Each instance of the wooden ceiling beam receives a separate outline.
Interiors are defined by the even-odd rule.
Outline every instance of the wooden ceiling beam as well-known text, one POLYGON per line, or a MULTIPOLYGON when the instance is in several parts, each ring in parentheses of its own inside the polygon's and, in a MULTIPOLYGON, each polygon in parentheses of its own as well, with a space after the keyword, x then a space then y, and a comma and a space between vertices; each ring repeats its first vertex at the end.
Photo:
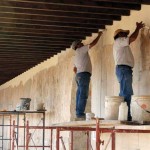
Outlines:
POLYGON ((150 1, 148 0, 94 0, 92 1, 105 2, 112 2, 123 3, 127 4, 125 3, 132 4, 150 4, 150 1))
POLYGON ((34 62, 36 62, 37 65, 39 61, 39 63, 44 61, 45 60, 50 59, 52 57, 52 53, 51 55, 43 56, 39 58, 38 57, 34 58, 36 57, 30 57, 29 55, 29 58, 19 58, 21 59, 17 58, 15 59, 14 57, 14 59, 10 57, 6 57, 7 61, 3 60, 2 59, 1 65, 4 65, 5 66, 5 67, 10 66, 8 64, 10 59, 11 61, 11 65, 14 65, 15 63, 18 64, 19 63, 20 64, 24 62, 25 62, 29 65, 32 65, 29 63, 34 62), (6 63, 7 65, 6 66, 5 65, 6 63))
POLYGON ((38 8, 36 7, 32 7, 36 5, 36 4, 40 4, 38 5, 41 9, 41 5, 46 5, 45 9, 48 8, 49 5, 55 4, 61 6, 75 6, 81 8, 79 7, 86 8, 94 8, 92 7, 98 8, 102 8, 119 9, 129 10, 131 9, 136 10, 140 10, 140 4, 134 4, 130 3, 126 5, 122 4, 123 3, 118 3, 109 1, 105 2, 106 1, 99 1, 101 2, 97 1, 87 0, 86 1, 80 0, 75 0, 77 1, 71 0, 50 0, 52 1, 46 0, 35 0, 37 1, 31 0, 6 0, 4 1, 8 1, 10 5, 11 5, 16 2, 17 4, 19 3, 23 3, 21 4, 25 6, 23 7, 26 7, 25 4, 29 7, 38 8))
POLYGON ((0 3, 1 6, 14 7, 25 8, 29 9, 30 8, 33 10, 38 10, 36 11, 44 10, 47 15, 51 10, 67 11, 76 12, 88 12, 95 13, 99 12, 99 13, 124 15, 128 15, 130 14, 129 10, 132 9, 138 10, 140 9, 140 5, 133 5, 129 4, 128 6, 125 6, 122 4, 119 5, 106 2, 107 3, 104 3, 94 2, 90 0, 82 1, 80 0, 80 2, 77 0, 76 1, 72 0, 73 1, 69 0, 68 1, 67 3, 63 1, 61 2, 57 0, 50 0, 52 1, 47 0, 47 2, 44 0, 45 1, 39 0, 34 1, 28 0, 30 1, 24 0, 26 1, 20 0, 4 0, 8 2, 2 3, 0 3))
POLYGON ((55 39, 51 38, 46 39, 35 37, 31 37, 33 36, 29 37, 31 36, 7 36, 3 37, 0 37, 0 40, 3 41, 15 40, 16 41, 25 41, 36 42, 34 43, 39 42, 45 42, 46 43, 51 42, 49 43, 54 42, 54 43, 61 42, 66 42, 67 41, 69 43, 74 41, 74 39, 70 39, 72 38, 65 40, 67 39, 59 39, 53 38, 55 39))
POLYGON ((48 50, 50 51, 46 50, 48 51, 42 50, 35 50, 37 49, 29 50, 23 50, 21 51, 13 49, 8 49, 8 51, 5 50, 7 49, 0 49, 1 50, 0 55, 0 57, 3 61, 3 57, 8 57, 6 56, 14 58, 17 57, 15 58, 20 57, 18 58, 23 57, 25 57, 29 55, 30 56, 34 57, 38 56, 37 57, 46 55, 44 56, 46 56, 50 54, 53 54, 51 55, 59 53, 61 51, 55 50, 48 50), (13 54, 14 55, 11 54, 12 52, 13 54), (35 55, 37 56, 34 56, 35 55))
POLYGON ((50 35, 58 35, 62 36, 60 35, 65 36, 63 35, 71 37, 77 36, 81 37, 79 36, 90 36, 92 35, 91 32, 87 32, 89 31, 85 32, 83 30, 81 35, 81 31, 71 31, 65 30, 67 31, 63 30, 44 30, 30 29, 18 28, 20 29, 16 28, 13 28, 9 27, 9 28, 2 26, 0 27, 3 28, 0 33, 1 34, 17 35, 18 34, 27 35, 28 37, 28 34, 32 36, 33 36, 37 37, 36 36, 40 37, 40 36, 44 35, 44 38, 47 34, 47 36, 50 35))
MULTIPOLYGON (((50 34, 52 35, 44 34, 38 34, 26 33, 22 33, 12 32, 14 33, 10 32, 3 32, 3 30, 0 34, 0 36, 5 37, 11 37, 13 41, 13 38, 18 37, 26 38, 27 37, 32 37, 30 38, 34 37, 37 38, 35 37, 46 39, 44 40, 48 39, 53 38, 57 40, 57 36, 59 38, 66 39, 66 42, 63 44, 67 45, 65 44, 68 43, 67 39, 74 39, 72 40, 77 39, 84 39, 87 35, 85 34, 81 35, 83 34, 79 35, 81 34, 76 35, 72 34, 73 35, 65 34, 59 34, 58 31, 55 35, 55 33, 50 34)), ((52 42, 50 41, 49 41, 50 43, 52 42)), ((10 40, 9 42, 11 42, 10 40)), ((32 42, 31 40, 30 42, 32 42)))
POLYGON ((18 45, 22 44, 20 45, 25 45, 36 46, 36 47, 40 46, 44 46, 49 47, 58 45, 56 46, 66 46, 66 47, 70 46, 70 42, 69 45, 66 41, 66 43, 50 43, 52 42, 48 43, 43 43, 45 42, 41 43, 37 43, 39 42, 34 43, 30 41, 29 42, 25 41, 20 41, 22 42, 18 41, 1 41, 0 39, 0 44, 4 44, 7 45, 5 44, 14 45, 20 44, 18 45))
MULTIPOLYGON (((24 13, 12 12, 11 11, 7 12, 2 9, 0 5, 0 16, 3 20, 3 18, 7 18, 13 21, 13 20, 17 19, 30 20, 28 21, 32 20, 35 21, 39 21, 43 22, 41 21, 57 22, 61 22, 62 19, 64 23, 76 23, 78 22, 80 24, 101 24, 102 21, 106 21, 106 23, 113 20, 119 20, 117 21, 121 20, 121 15, 117 14, 119 15, 107 15, 103 14, 99 15, 98 13, 99 18, 92 19, 92 21, 91 23, 91 19, 85 18, 77 17, 77 15, 75 20, 73 17, 59 16, 46 15, 36 14, 29 14, 29 11, 28 13, 24 13)), ((90 14, 88 13, 84 13, 88 15, 90 14)), ((71 11, 70 13, 72 13, 71 11)), ((79 15, 80 15, 79 13, 78 17, 79 15)), ((95 15, 94 13, 93 15, 95 15)))
POLYGON ((15 27, 6 27, 2 26, 0 27, 4 29, 2 31, 1 33, 5 32, 14 33, 14 32, 16 33, 29 34, 33 34, 37 35, 41 34, 42 36, 42 34, 46 35, 57 34, 62 35, 60 34, 65 34, 69 35, 68 34, 73 36, 73 35, 77 36, 75 35, 91 36, 92 34, 91 32, 87 31, 86 32, 82 31, 83 32, 79 31, 75 31, 61 30, 45 30, 47 29, 40 30, 32 28, 32 29, 23 28, 19 28, 19 29, 15 27))
POLYGON ((33 65, 31 63, 33 62, 37 64, 40 63, 40 60, 44 60, 43 61, 53 56, 42 56, 39 60, 39 58, 34 59, 36 58, 30 57, 32 58, 28 58, 24 59, 26 58, 20 59, 15 59, 17 60, 10 58, 12 57, 6 57, 7 61, 2 61, 1 64, 2 65, 5 67, 8 67, 10 65, 5 66, 5 64, 9 63, 9 61, 10 59, 12 63, 11 64, 12 66, 16 64, 16 66, 19 62, 19 64, 26 63, 29 65, 33 65))
POLYGON ((141 3, 144 4, 148 4, 149 5, 150 4, 150 0, 141 0, 141 3))
MULTIPOLYGON (((53 18, 52 21, 56 21, 59 17, 59 20, 63 20, 64 19, 65 21, 65 18, 69 18, 71 19, 70 21, 76 18, 79 20, 80 19, 87 20, 85 19, 91 20, 89 19, 95 20, 93 19, 98 20, 120 20, 121 16, 120 18, 121 15, 117 14, 111 15, 107 14, 91 13, 77 12, 57 11, 50 11, 49 13, 45 13, 45 11, 40 12, 40 11, 32 9, 28 9, 18 8, 14 7, 12 12, 12 9, 8 7, 9 8, 1 6, 0 7, 0 12, 3 13, 10 15, 9 14, 10 12, 11 16, 13 16, 12 14, 16 15, 18 14, 23 15, 25 16, 30 14, 32 16, 39 16, 36 20, 40 21, 44 21, 44 18, 40 20, 40 19, 37 19, 39 18, 42 18, 44 16, 46 18, 53 18), (56 17, 55 19, 52 17, 56 17)), ((50 22, 51 22, 51 20, 46 20, 50 22)), ((21 19, 25 18, 23 17, 24 18, 19 18, 21 19)))
POLYGON ((99 2, 113 2, 122 3, 127 4, 125 3, 132 4, 141 4, 141 1, 143 0, 94 0, 92 1, 99 2))
POLYGON ((59 45, 63 44, 61 45, 66 44, 71 45, 72 43, 73 42, 66 40, 68 41, 64 40, 60 41, 56 41, 52 40, 54 41, 44 40, 40 40, 42 41, 36 40, 29 40, 23 39, 25 40, 21 39, 16 39, 15 37, 15 40, 12 36, 12 38, 0 38, 0 43, 4 43, 2 42, 7 43, 8 43, 8 39, 10 43, 24 43, 31 44, 29 43, 34 44, 40 44, 51 45, 55 45, 55 44, 59 45))
POLYGON ((82 24, 75 22, 77 23, 70 23, 72 22, 68 23, 64 23, 62 19, 61 21, 63 22, 46 22, 36 21, 32 21, 22 20, 20 19, 16 22, 12 23, 13 21, 14 20, 8 21, 9 20, 5 21, 4 19, 1 19, 1 23, 5 23, 4 24, 6 23, 10 25, 13 24, 19 24, 23 25, 21 24, 25 25, 28 24, 26 25, 31 25, 35 26, 33 25, 46 26, 55 26, 66 27, 70 28, 68 27, 79 28, 85 28, 87 29, 94 28, 92 29, 96 28, 94 29, 100 28, 104 29, 105 27, 103 26, 108 25, 112 25, 113 22, 111 21, 101 20, 101 24, 82 24), (110 24, 105 24, 108 23, 110 24))
MULTIPOLYGON (((72 32, 73 31, 81 31, 82 34, 82 30, 84 32, 89 32, 93 33, 94 32, 98 32, 98 29, 94 28, 90 28, 78 27, 79 26, 74 27, 67 25, 69 26, 63 26, 47 25, 31 24, 15 23, 12 22, 11 24, 7 24, 7 23, 0 22, 0 26, 1 28, 4 27, 4 28, 7 27, 16 28, 31 29, 47 30, 59 30, 63 31, 67 30, 72 32)), ((99 25, 99 29, 105 29, 105 25, 99 25)))
POLYGON ((18 38, 26 40, 27 39, 31 39, 31 41, 34 40, 44 40, 47 41, 45 40, 50 41, 52 40, 53 41, 62 41, 60 40, 73 41, 77 39, 78 38, 71 37, 71 34, 69 38, 68 36, 66 37, 65 37, 61 36, 63 37, 57 36, 58 35, 48 37, 42 36, 36 36, 22 35, 13 35, 7 34, 9 35, 5 34, 7 35, 3 35, 3 37, 0 37, 0 39, 11 38, 12 38, 16 39, 14 38, 18 39, 18 38))
POLYGON ((70 46, 68 45, 64 46, 66 45, 52 45, 48 46, 42 45, 31 45, 21 44, 17 44, 15 45, 8 42, 9 43, 0 43, 0 47, 4 48, 7 47, 5 48, 9 47, 16 48, 16 47, 23 48, 21 47, 25 48, 29 48, 42 49, 42 50, 47 49, 58 48, 59 49, 60 48, 67 49, 65 48, 70 46))

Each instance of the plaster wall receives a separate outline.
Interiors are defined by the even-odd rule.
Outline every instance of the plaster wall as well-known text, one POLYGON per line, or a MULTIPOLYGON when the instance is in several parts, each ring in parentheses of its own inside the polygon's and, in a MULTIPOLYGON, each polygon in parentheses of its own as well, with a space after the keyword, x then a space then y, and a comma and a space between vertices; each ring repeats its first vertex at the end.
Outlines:
MULTIPOLYGON (((3 110, 4 109, 9 110, 15 109, 16 105, 18 104, 21 97, 29 97, 32 99, 31 106, 31 110, 36 110, 36 106, 38 102, 44 102, 47 110, 46 115, 46 125, 50 125, 52 123, 64 122, 72 120, 75 110, 75 90, 76 86, 74 80, 74 75, 72 71, 73 65, 73 57, 74 53, 70 48, 68 50, 42 63, 28 71, 5 84, 0 87, 0 109, 3 110)), ((113 26, 108 26, 102 37, 97 44, 90 52, 93 68, 93 74, 91 80, 91 85, 90 96, 92 111, 99 117, 104 117, 104 100, 106 95, 118 95, 119 89, 118 83, 114 72, 115 68, 112 52, 113 36, 114 31, 119 28, 128 29, 132 32, 134 31, 136 22, 142 21, 146 23, 147 26, 150 26, 150 18, 148 14, 150 13, 150 6, 143 5, 141 11, 132 11, 130 16, 122 17, 121 21, 114 22, 113 26)), ((133 79, 134 95, 150 95, 150 79, 149 81, 150 73, 150 49, 149 34, 147 29, 142 30, 137 39, 131 46, 135 60, 135 66, 133 70, 133 79)), ((142 135, 124 136, 118 135, 119 137, 117 143, 117 150, 137 150, 137 145, 140 146, 140 150, 148 150, 143 148, 149 146, 148 141, 144 142, 147 138, 142 135), (147 146, 143 146, 143 142, 147 144, 147 146), (128 148, 124 148, 128 142, 128 148)), ((33 116, 29 116, 31 123, 37 125, 38 123, 39 116, 34 117, 33 116)), ((91 41, 95 38, 96 34, 94 33, 92 37, 88 37, 84 42, 85 44, 91 41)), ((66 135, 65 143, 69 143, 69 139, 66 135)), ((79 149, 83 150, 84 149, 80 147, 75 149, 79 149)))

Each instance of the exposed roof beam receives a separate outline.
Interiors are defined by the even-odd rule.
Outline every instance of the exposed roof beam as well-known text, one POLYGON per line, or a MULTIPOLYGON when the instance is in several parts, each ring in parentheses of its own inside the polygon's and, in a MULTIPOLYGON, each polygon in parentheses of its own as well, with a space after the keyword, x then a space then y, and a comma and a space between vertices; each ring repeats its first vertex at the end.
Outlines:
MULTIPOLYGON (((82 20, 87 19, 91 19, 89 18, 95 19, 102 20, 100 19, 106 20, 110 19, 111 20, 119 20, 120 17, 119 14, 113 15, 97 13, 91 13, 77 12, 61 11, 63 12, 57 11, 50 11, 49 13, 45 13, 45 11, 40 12, 40 11, 32 9, 31 9, 15 8, 17 7, 12 8, 1 6, 0 5, 0 10, 2 13, 9 14, 9 13, 16 14, 16 15, 19 14, 25 15, 26 13, 26 15, 31 14, 29 15, 36 16, 36 15, 40 18, 40 17, 44 16, 45 18, 47 17, 51 18, 55 17, 60 19, 58 20, 65 18, 71 18, 84 19, 82 20)), ((37 19, 39 20, 41 19, 39 19, 37 19)))
POLYGON ((42 45, 33 45, 19 44, 15 45, 10 43, 0 43, 0 46, 3 48, 7 47, 11 47, 16 48, 16 47, 23 48, 21 47, 26 48, 33 48, 42 49, 42 50, 46 49, 59 48, 57 49, 61 48, 66 49, 67 44, 66 46, 64 45, 52 45, 48 46, 42 45))
MULTIPOLYGON (((71 34, 70 37, 66 36, 67 37, 60 36, 54 35, 56 36, 39 36, 35 35, 37 36, 23 35, 16 35, 6 34, 4 35, 2 36, 4 37, 0 37, 0 40, 2 38, 3 39, 8 37, 8 38, 12 37, 10 38, 18 38, 25 39, 29 39, 33 40, 31 39, 35 40, 33 39, 37 40, 35 39, 39 40, 37 39, 42 40, 49 40, 49 41, 53 40, 54 41, 65 40, 72 41, 77 39, 75 37, 71 37, 71 34)), ((82 32, 81 33, 82 35, 82 32)))
MULTIPOLYGON (((105 25, 105 20, 103 20, 102 19, 101 24, 92 24, 94 25, 90 24, 82 24, 78 23, 80 24, 75 23, 71 23, 55 22, 48 22, 50 23, 46 22, 43 22, 43 23, 40 21, 30 21, 20 20, 14 23, 10 22, 12 21, 7 21, 1 20, 1 24, 9 24, 9 26, 12 24, 23 25, 27 25, 31 26, 29 25, 36 26, 41 26, 45 27, 43 26, 50 27, 48 26, 52 27, 50 26, 54 27, 52 26, 61 27, 76 28, 83 28, 92 29, 96 28, 94 29, 100 28, 104 29, 106 24, 105 25)), ((109 23, 112 24, 112 23, 113 22, 109 23)))
MULTIPOLYGON (((66 42, 66 39, 57 39, 53 38, 55 39, 51 38, 47 39, 35 37, 25 36, 24 37, 20 36, 9 36, 5 37, 0 37, 0 40, 5 41, 12 40, 21 41, 25 41, 40 42, 44 42, 46 43, 51 42, 66 42)), ((74 39, 67 39, 67 42, 73 42, 74 39)))
POLYGON ((86 38, 84 37, 88 35, 86 34, 79 34, 77 35, 72 33, 72 35, 66 34, 59 34, 58 32, 50 34, 42 33, 44 34, 38 33, 37 34, 30 32, 32 33, 24 33, 18 32, 20 33, 14 32, 5 32, 1 31, 0 36, 6 37, 9 36, 13 38, 14 37, 20 36, 25 37, 23 36, 27 37, 26 36, 36 37, 39 36, 37 37, 46 39, 52 37, 50 38, 54 37, 54 38, 58 37, 61 38, 59 37, 66 38, 81 39, 86 38))
POLYGON ((42 42, 44 43, 39 43, 35 42, 37 43, 32 43, 31 41, 27 42, 28 41, 8 41, 10 42, 6 41, 1 41, 0 39, 0 44, 5 44, 6 45, 7 44, 14 45, 18 44, 16 45, 20 44, 18 45, 22 44, 23 45, 28 45, 32 46, 33 45, 38 47, 39 46, 43 46, 43 45, 47 47, 53 46, 57 46, 55 45, 60 46, 70 46, 70 42, 68 45, 66 41, 66 43, 58 43, 60 42, 54 43, 48 43, 42 42))
MULTIPOLYGON (((87 31, 94 33, 92 32, 96 32, 99 30, 94 28, 88 28, 80 27, 76 26, 78 27, 64 26, 60 26, 50 25, 42 24, 44 25, 35 24, 31 24, 15 23, 8 24, 6 23, 0 22, 0 27, 6 27, 4 26, 8 27, 15 28, 32 29, 36 29, 47 30, 54 30, 52 29, 56 30, 60 30, 65 31, 63 30, 74 31, 80 31, 87 32, 85 31, 89 32, 87 31)), ((105 25, 100 25, 99 28, 101 29, 105 29, 105 25)))
POLYGON ((150 1, 148 0, 94 0, 92 1, 106 2, 113 2, 124 3, 127 4, 125 3, 134 4, 150 4, 150 1))
POLYGON ((40 35, 41 34, 45 34, 50 35, 52 34, 63 35, 65 34, 71 36, 69 35, 73 36, 76 35, 81 36, 84 35, 84 37, 87 36, 91 36, 91 32, 87 31, 82 31, 82 35, 81 35, 81 31, 75 31, 61 30, 62 29, 58 30, 51 30, 41 29, 37 30, 39 29, 29 28, 24 28, 10 27, 1 26, 0 25, 1 29, 0 35, 2 32, 2 34, 6 32, 9 32, 9 34, 13 33, 14 31, 16 34, 19 33, 17 34, 21 33, 26 35, 28 32, 28 34, 31 33, 33 37, 33 34, 35 34, 34 36, 40 35))
MULTIPOLYGON (((139 4, 131 4, 125 5, 120 3, 116 3, 109 1, 110 2, 105 2, 103 1, 99 2, 88 0, 85 1, 81 0, 50 0, 52 1, 46 0, 35 0, 37 1, 31 0, 4 0, 7 1, 11 4, 14 2, 21 2, 26 4, 30 3, 29 4, 33 6, 36 4, 39 4, 39 6, 42 5, 47 5, 45 6, 53 4, 64 6, 72 6, 81 7, 94 8, 92 7, 97 8, 103 8, 120 9, 129 9, 140 10, 140 8, 141 8, 139 4)), ((35 8, 37 7, 32 7, 35 8)))
POLYGON ((141 0, 141 3, 146 4, 150 4, 150 0, 141 0))
MULTIPOLYGON (((58 30, 56 29, 61 30, 66 30, 67 27, 67 30, 71 31, 75 30, 78 31, 82 30, 84 31, 88 31, 88 30, 92 32, 93 32, 98 29, 94 28, 86 28, 78 26, 69 26, 69 23, 68 26, 64 26, 56 25, 58 26, 53 25, 49 25, 45 24, 41 25, 43 24, 34 24, 30 23, 32 24, 18 23, 17 22, 13 23, 13 22, 10 24, 4 22, 0 22, 0 26, 12 27, 25 28, 29 29, 33 28, 34 30, 34 28, 39 29, 53 30, 52 29, 58 30)), ((105 25, 99 25, 100 30, 101 29, 105 29, 105 25)))
POLYGON ((141 0, 94 0, 92 1, 99 2, 112 2, 123 3, 127 4, 125 3, 134 4, 141 4, 141 0))
MULTIPOLYGON (((78 5, 78 8, 77 5, 73 5, 72 3, 68 5, 64 5, 64 3, 63 2, 58 4, 59 3, 53 3, 50 1, 47 3, 34 1, 20 1, 20 0, 16 2, 17 1, 9 0, 4 0, 8 2, 2 3, 0 3, 1 6, 7 6, 11 8, 12 7, 17 7, 29 9, 35 10, 42 14, 45 13, 45 15, 50 13, 48 12, 52 10, 67 11, 76 12, 80 12, 99 13, 108 14, 129 15, 131 11, 123 9, 122 6, 118 6, 118 9, 113 9, 112 7, 107 5, 108 2, 105 4, 108 6, 97 6, 97 4, 96 3, 95 7, 87 5, 78 5)), ((73 1, 68 0, 71 2, 73 1)), ((75 0, 74 2, 76 2, 75 0)), ((12 9, 13 11, 13 8, 12 9)))

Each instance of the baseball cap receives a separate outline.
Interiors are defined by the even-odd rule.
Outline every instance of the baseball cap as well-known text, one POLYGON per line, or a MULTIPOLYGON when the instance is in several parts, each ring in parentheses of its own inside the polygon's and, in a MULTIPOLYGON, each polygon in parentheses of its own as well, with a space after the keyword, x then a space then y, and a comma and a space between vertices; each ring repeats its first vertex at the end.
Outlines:
POLYGON ((71 48, 75 50, 77 45, 83 41, 81 40, 77 40, 73 42, 71 46, 71 48))
POLYGON ((117 29, 114 33, 114 37, 116 37, 120 32, 124 32, 128 34, 129 34, 130 31, 129 30, 117 29))

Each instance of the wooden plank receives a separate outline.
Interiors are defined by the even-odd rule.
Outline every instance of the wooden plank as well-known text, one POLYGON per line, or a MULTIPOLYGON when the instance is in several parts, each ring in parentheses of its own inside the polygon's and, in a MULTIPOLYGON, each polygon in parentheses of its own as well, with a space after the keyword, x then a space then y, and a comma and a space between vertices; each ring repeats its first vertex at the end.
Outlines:
MULTIPOLYGON (((42 24, 44 25, 36 24, 31 24, 17 23, 13 23, 13 22, 10 24, 5 23, 1 22, 0 23, 0 27, 3 28, 7 27, 8 29, 8 27, 15 28, 31 29, 36 29, 45 30, 49 31, 47 30, 57 30, 66 31, 64 30, 73 31, 81 31, 82 34, 82 30, 84 32, 88 31, 86 32, 93 32, 91 33, 98 32, 98 29, 92 28, 87 28, 81 27, 75 26, 77 27, 72 27, 68 25, 69 26, 60 26, 50 25, 42 24)), ((100 24, 99 29, 105 29, 105 25, 101 25, 100 24)))
POLYGON ((23 45, 27 45, 34 46, 38 47, 39 45, 39 47, 44 45, 44 46, 48 47, 55 46, 63 46, 67 47, 71 45, 70 44, 64 43, 43 43, 45 42, 41 43, 34 43, 30 41, 29 42, 25 41, 20 41, 22 42, 18 41, 1 41, 0 39, 0 44, 5 44, 5 45, 9 43, 11 45, 15 45, 17 44, 21 45, 19 44, 23 45))
MULTIPOLYGON (((60 16, 62 17, 58 16, 47 15, 33 14, 26 13, 22 12, 24 13, 13 12, 9 11, 11 12, 6 12, 3 10, 2 9, 0 5, 0 17, 3 18, 9 18, 13 20, 14 19, 32 20, 39 21, 39 20, 41 21, 58 22, 62 22, 62 19, 64 23, 76 23, 78 22, 80 24, 101 24, 102 22, 103 21, 108 24, 110 24, 112 20, 121 20, 121 16, 117 15, 103 15, 102 14, 103 18, 104 19, 100 18, 101 14, 99 17, 99 18, 92 19, 92 21, 91 23, 91 19, 78 17, 76 15, 76 19, 75 19, 72 17, 60 16)), ((70 13, 72 13, 71 11, 70 13)))
MULTIPOLYGON (((47 39, 35 37, 29 36, 6 36, 4 37, 0 37, 0 40, 3 41, 13 40, 18 41, 25 41, 36 42, 34 43, 39 42, 46 42, 44 43, 53 42, 55 43, 60 42, 66 42, 66 41, 65 37, 64 39, 47 38, 47 39)), ((67 42, 72 42, 75 40, 73 39, 67 39, 67 42)))
POLYGON ((39 30, 39 31, 36 29, 26 29, 22 28, 24 29, 11 28, 7 28, 5 27, 1 32, 0 34, 3 35, 1 34, 6 35, 20 35, 25 36, 23 35, 29 36, 40 37, 44 36, 42 37, 47 37, 51 35, 58 36, 56 35, 61 36, 69 36, 70 38, 72 37, 76 38, 80 38, 84 39, 86 35, 87 36, 91 36, 91 33, 89 32, 82 32, 82 35, 81 32, 78 31, 76 32, 64 30, 65 31, 59 30, 51 30, 53 31, 47 30, 39 30))
POLYGON ((102 2, 88 0, 84 1, 80 0, 73 1, 75 0, 50 0, 52 1, 46 0, 35 0, 37 1, 31 0, 5 0, 8 1, 10 5, 11 4, 14 2, 20 3, 18 2, 27 3, 27 2, 31 4, 31 5, 36 4, 41 4, 39 5, 46 4, 44 5, 54 4, 64 6, 72 6, 83 7, 87 7, 92 8, 90 7, 103 8, 120 9, 125 9, 123 10, 127 9, 127 10, 129 9, 140 10, 140 5, 138 4, 134 4, 130 3, 127 5, 125 5, 121 3, 110 2, 112 1, 107 2, 101 1, 102 2))
MULTIPOLYGON (((86 4, 76 5, 72 3, 76 3, 78 1, 70 1, 67 3, 56 1, 55 0, 44 2, 40 0, 38 1, 27 1, 5 0, 9 3, 0 3, 1 6, 17 7, 26 8, 37 9, 38 11, 43 10, 45 10, 45 13, 48 14, 48 10, 49 10, 70 11, 74 12, 74 11, 78 12, 82 12, 97 13, 113 14, 124 15, 129 15, 130 13, 129 11, 129 7, 136 9, 140 9, 138 5, 137 5, 133 7, 129 6, 125 9, 128 9, 128 10, 122 9, 127 6, 122 5, 121 7, 119 4, 118 8, 114 7, 114 9, 111 5, 113 4, 108 4, 107 5, 108 1, 103 7, 101 3, 101 6, 96 3, 95 4, 91 4, 85 5, 86 4)), ((82 1, 82 3, 87 3, 87 2, 86 1, 82 1)), ((91 0, 91 2, 89 1, 88 3, 93 3, 91 0)))
MULTIPOLYGON (((47 17, 54 19, 53 17, 55 17, 60 20, 67 18, 70 18, 71 20, 69 22, 73 21, 74 23, 73 19, 74 21, 73 17, 74 18, 80 19, 79 18, 82 20, 90 19, 105 20, 120 20, 121 17, 118 15, 113 14, 115 15, 113 15, 98 13, 79 12, 60 11, 57 10, 57 11, 48 10, 47 14, 45 11, 46 10, 40 10, 25 8, 27 9, 15 7, 9 8, 11 7, 6 7, 0 6, 0 12, 7 15, 8 14, 10 13, 13 18, 13 15, 11 14, 20 14, 24 15, 23 19, 26 15, 30 15, 39 16, 37 17, 42 19, 38 19, 39 21, 43 20, 42 17, 43 16, 49 18, 47 17)), ((50 21, 52 20, 48 20, 46 21, 50 21)), ((20 19, 22 19, 21 17, 20 19)))
POLYGON ((58 41, 65 40, 69 41, 73 41, 77 39, 78 38, 70 37, 72 36, 68 37, 69 36, 65 37, 61 37, 56 35, 54 36, 48 36, 50 37, 42 36, 36 36, 22 35, 23 36, 19 35, 14 35, 6 34, 4 35, 2 36, 4 37, 0 37, 0 39, 11 38, 18 38, 16 39, 20 38, 22 39, 26 39, 30 38, 28 39, 39 40, 47 40, 51 41, 49 40, 58 41))
POLYGON ((69 46, 65 45, 67 46, 61 45, 52 45, 48 46, 44 45, 31 45, 21 44, 17 44, 15 45, 8 42, 9 43, 0 43, 0 47, 5 48, 10 47, 17 48, 15 47, 23 48, 21 47, 28 48, 35 48, 44 50, 45 49, 51 49, 53 48, 60 49, 58 48, 62 49, 66 49, 66 47, 71 47, 68 45, 69 46))
POLYGON ((68 44, 69 47, 72 43, 73 42, 67 41, 62 42, 64 41, 35 41, 31 40, 33 41, 27 40, 29 41, 24 40, 12 39, 14 38, 10 39, 11 38, 7 39, 8 38, 4 39, 0 39, 0 43, 8 43, 8 39, 10 44, 11 42, 13 44, 14 43, 18 44, 16 43, 20 44, 18 43, 30 44, 28 45, 32 44, 35 45, 33 44, 38 45, 43 45, 43 44, 48 46, 49 45, 64 45, 68 44))
POLYGON ((128 3, 131 4, 129 3, 136 4, 141 4, 142 0, 93 0, 93 1, 106 2, 113 2, 122 3, 126 3, 124 4, 128 3))
POLYGON ((148 4, 149 6, 150 2, 149 0, 141 0, 141 3, 144 4, 148 4))

